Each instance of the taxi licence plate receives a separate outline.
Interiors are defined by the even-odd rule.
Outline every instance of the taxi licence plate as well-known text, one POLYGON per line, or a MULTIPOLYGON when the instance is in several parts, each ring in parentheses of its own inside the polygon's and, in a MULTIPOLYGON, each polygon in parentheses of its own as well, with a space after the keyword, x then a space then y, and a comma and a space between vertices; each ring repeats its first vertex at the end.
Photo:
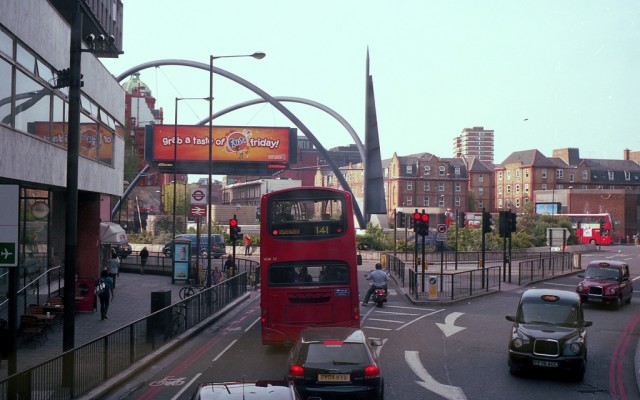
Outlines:
POLYGON ((542 360, 538 360, 534 359, 531 363, 535 366, 543 367, 556 368, 558 367, 558 362, 546 361, 542 360))
POLYGON ((318 381, 321 382, 349 382, 350 380, 350 374, 318 374, 318 381))

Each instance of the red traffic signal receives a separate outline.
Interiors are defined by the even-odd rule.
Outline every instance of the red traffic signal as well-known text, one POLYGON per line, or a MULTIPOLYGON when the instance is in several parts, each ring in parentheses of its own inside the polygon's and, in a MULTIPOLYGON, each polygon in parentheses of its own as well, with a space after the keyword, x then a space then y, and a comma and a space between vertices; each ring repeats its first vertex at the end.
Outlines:
POLYGON ((421 214, 420 219, 422 222, 427 223, 429 222, 429 218, 428 214, 423 214, 425 213, 421 214))
POLYGON ((237 219, 233 218, 229 220, 229 226, 233 228, 238 226, 238 222, 237 219))

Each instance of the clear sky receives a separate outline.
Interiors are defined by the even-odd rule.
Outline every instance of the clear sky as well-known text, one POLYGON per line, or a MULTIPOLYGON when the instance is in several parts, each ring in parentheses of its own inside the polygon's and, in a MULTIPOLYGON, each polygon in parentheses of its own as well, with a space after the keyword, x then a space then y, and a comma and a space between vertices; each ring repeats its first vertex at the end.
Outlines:
MULTIPOLYGON (((230 1, 208 0, 124 0, 124 56, 102 61, 114 76, 138 64, 159 59, 184 59, 208 64, 209 56, 236 55, 264 51, 266 59, 234 58, 216 60, 216 66, 244 78, 274 96, 302 97, 324 104, 345 117, 364 142, 364 110, 366 54, 370 53, 370 70, 374 81, 382 159, 427 151, 440 157, 452 157, 453 140, 463 128, 477 126, 495 130, 495 163, 500 163, 514 151, 537 149, 549 157, 555 148, 577 147, 583 158, 622 159, 623 149, 640 150, 640 0, 408 0, 398 1, 368 0, 246 0, 230 1)), ((142 71, 141 77, 164 110, 165 124, 173 124, 175 97, 208 97, 208 72, 184 67, 161 67, 142 71)), ((291 103, 284 104, 308 126, 326 148, 353 143, 351 137, 333 118, 312 107, 291 103)), ((256 105, 215 120, 216 125, 293 126, 289 121, 269 105, 256 105)), ((258 97, 244 87, 216 75, 214 83, 214 111, 258 97)), ((179 101, 178 123, 194 124, 208 115, 208 103, 202 100, 179 101)))

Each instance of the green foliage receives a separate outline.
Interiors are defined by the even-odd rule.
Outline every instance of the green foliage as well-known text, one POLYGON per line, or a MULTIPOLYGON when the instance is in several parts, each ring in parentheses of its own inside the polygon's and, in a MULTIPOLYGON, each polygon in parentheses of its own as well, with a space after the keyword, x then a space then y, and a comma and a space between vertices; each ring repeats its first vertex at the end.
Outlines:
POLYGON ((357 247, 358 249, 377 250, 381 251, 384 250, 393 250, 393 241, 391 237, 385 233, 381 227, 369 223, 367 225, 365 233, 356 237, 357 247))

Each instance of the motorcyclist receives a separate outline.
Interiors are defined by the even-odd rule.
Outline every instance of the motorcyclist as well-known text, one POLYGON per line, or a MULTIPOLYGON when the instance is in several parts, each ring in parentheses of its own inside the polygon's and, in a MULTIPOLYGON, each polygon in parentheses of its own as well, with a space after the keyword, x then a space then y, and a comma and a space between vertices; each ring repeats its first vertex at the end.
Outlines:
POLYGON ((372 281, 372 284, 367 292, 364 300, 362 304, 363 306, 367 306, 370 299, 374 292, 377 287, 383 287, 386 295, 387 291, 387 283, 389 279, 388 274, 382 270, 382 266, 379 262, 375 266, 376 269, 372 272, 369 275, 366 279, 372 281))

